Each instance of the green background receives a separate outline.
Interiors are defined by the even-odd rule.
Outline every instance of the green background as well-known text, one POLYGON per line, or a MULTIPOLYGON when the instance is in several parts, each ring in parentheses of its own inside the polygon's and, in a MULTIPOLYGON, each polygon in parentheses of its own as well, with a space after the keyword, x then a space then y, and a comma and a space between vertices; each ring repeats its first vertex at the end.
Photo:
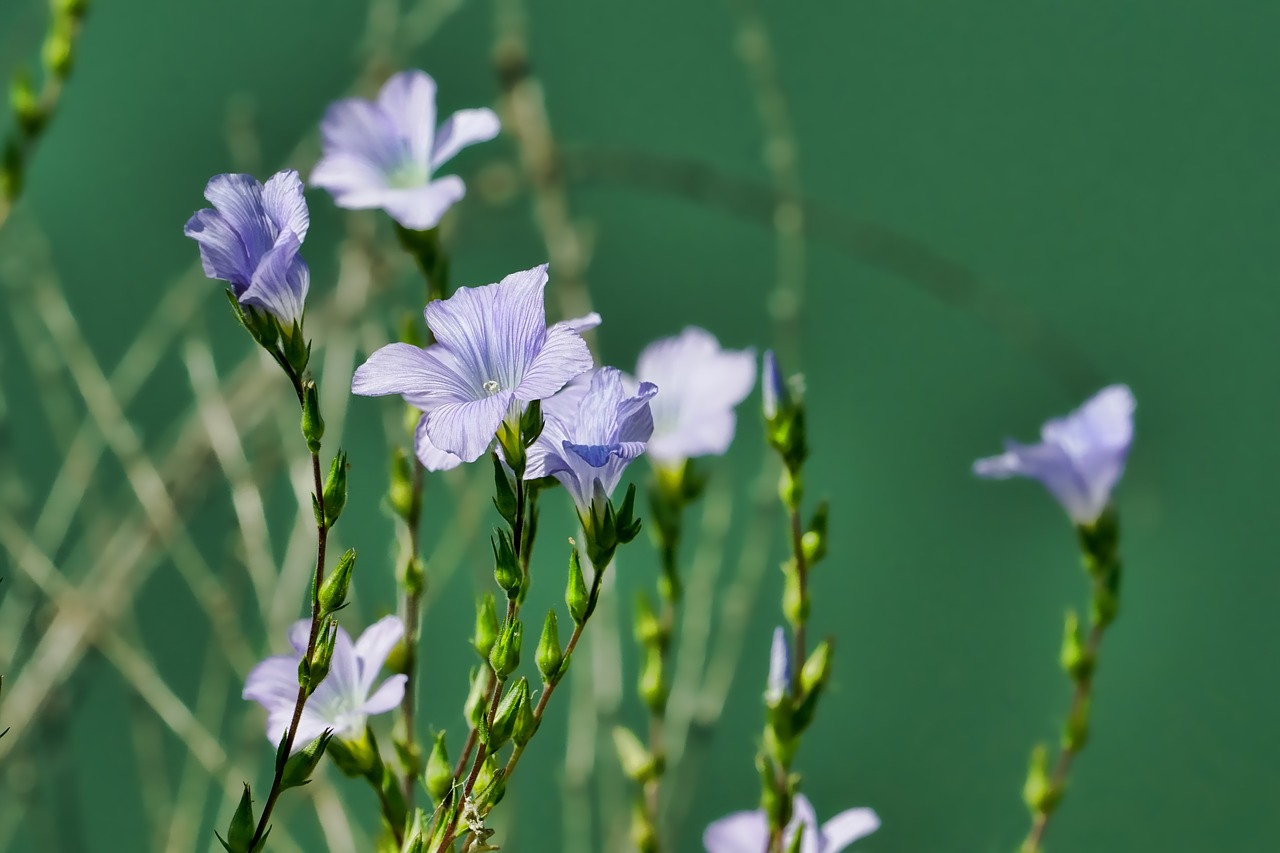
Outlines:
MULTIPOLYGON (((1085 599, 1071 528, 1035 483, 986 484, 968 466, 1112 381, 1129 382, 1139 402, 1134 450, 1118 496, 1126 570, 1121 617, 1106 639, 1096 685, 1095 730, 1048 838, 1052 851, 1274 851, 1280 833, 1275 541, 1280 303, 1274 292, 1280 203, 1277 6, 1267 2, 940 2, 762 3, 794 126, 805 193, 825 210, 909 237, 976 277, 984 296, 947 300, 869 256, 853 235, 833 226, 809 241, 802 365, 807 381, 813 455, 808 492, 832 499, 831 555, 814 577, 813 629, 839 637, 834 682, 797 762, 821 817, 858 804, 874 806, 885 826, 856 849, 881 852, 1014 850, 1028 824, 1019 796, 1031 744, 1054 737, 1069 691, 1056 665, 1063 611, 1085 599), (1039 320, 1029 345, 988 309, 991 303, 1039 320)), ((0 252, 22 253, 14 223, 43 228, 68 297, 96 356, 108 369, 118 361, 157 299, 197 256, 180 231, 209 175, 232 168, 224 133, 229 98, 252 103, 264 177, 282 161, 362 67, 363 4, 336 0, 120 0, 98 3, 86 25, 73 80, 29 174, 29 191, 0 252)), ((770 184, 755 96, 734 46, 737 21, 729 4, 559 2, 530 11, 531 55, 559 141, 692 160, 763 188, 770 184)), ((587 280, 600 313, 603 359, 628 368, 645 342, 698 323, 732 346, 769 346, 776 246, 768 223, 670 192, 591 179, 570 186, 571 212, 596 235, 587 280)), ((15 771, 0 767, 0 810, 24 810, 11 850, 148 850, 127 727, 130 696, 108 665, 89 659, 47 743, 62 747, 61 765, 19 798, 15 771)), ((715 732, 676 850, 694 850, 706 822, 757 801, 752 755, 780 576, 767 572, 723 723, 715 732)), ((356 400, 347 425, 354 492, 342 539, 363 551, 357 625, 392 606, 380 428, 393 403, 356 400)), ((525 191, 504 205, 473 195, 457 212, 453 281, 479 285, 546 259, 525 191)), ((440 83, 441 112, 496 101, 493 7, 466 3, 404 64, 429 70, 440 83)), ((138 598, 142 640, 179 696, 190 702, 208 634, 185 587, 162 569, 138 598)), ((424 716, 455 731, 468 653, 470 577, 440 587, 425 620, 424 716)), ((7 319, 0 327, 12 457, 38 507, 60 459, 29 363, 7 319)), ((503 850, 560 850, 559 709, 508 795, 520 821, 503 850)), ((144 436, 158 435, 190 402, 178 348, 128 413, 144 436)), ((0 2, 0 74, 33 65, 46 21, 43 3, 0 2)), ((343 218, 317 191, 307 248, 315 298, 331 288, 343 218)), ((738 445, 714 473, 745 497, 760 462, 754 398, 745 405, 738 445)), ((230 499, 215 490, 191 525, 213 562, 232 563, 230 499)), ((222 359, 249 347, 208 282, 201 319, 222 359)), ((452 166, 468 180, 516 150, 508 137, 469 151, 452 166)), ((655 562, 641 539, 618 567, 622 591, 650 584, 655 562)), ((559 589, 556 528, 545 537, 543 608, 559 589)), ((413 299, 409 280, 373 304, 390 319, 413 299)), ((311 811, 286 806, 279 816, 303 839, 311 811)), ((200 838, 227 822, 216 791, 200 838)), ((751 524, 740 506, 727 550, 732 555, 751 524)), ((8 553, 0 552, 5 587, 24 584, 8 553)), ((367 791, 349 786, 352 811, 373 807, 367 791)), ((286 488, 275 490, 282 524, 294 513, 286 488)), ((7 666, 6 693, 21 679, 22 654, 7 666)), ((248 623, 256 650, 281 648, 248 623)), ((628 697, 622 718, 639 724, 639 705, 628 697)), ((76 530, 110 510, 90 507, 76 530)))

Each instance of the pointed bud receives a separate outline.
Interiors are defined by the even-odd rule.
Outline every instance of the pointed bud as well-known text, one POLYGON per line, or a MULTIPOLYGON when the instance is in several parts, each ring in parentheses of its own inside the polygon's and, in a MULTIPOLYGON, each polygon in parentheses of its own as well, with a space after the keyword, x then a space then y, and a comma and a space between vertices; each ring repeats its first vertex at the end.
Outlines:
POLYGON ((1069 610, 1065 619, 1063 643, 1061 653, 1061 665, 1074 682, 1080 682, 1088 680, 1092 673, 1094 663, 1081 634, 1078 614, 1073 610, 1069 610))
POLYGON ((1064 724, 1062 739, 1063 748, 1071 752, 1075 752, 1081 749, 1086 745, 1089 734, 1091 701, 1088 696, 1083 696, 1081 700, 1073 705, 1064 724))
POLYGON ((505 769, 498 767, 495 755, 490 753, 486 758, 477 777, 476 784, 474 790, 480 793, 475 797, 478 809, 490 809, 500 801, 505 793, 505 769))
POLYGON ((535 400, 529 403, 522 414, 520 423, 521 437, 525 447, 531 447, 542 433, 545 424, 540 400, 535 400))
POLYGON ((792 677, 790 657, 785 630, 779 626, 775 628, 772 640, 770 654, 770 662, 765 699, 766 706, 773 708, 779 707, 790 693, 792 677))
POLYGON ((348 549, 343 555, 328 578, 326 578, 321 588, 320 595, 321 609, 324 614, 333 613, 346 605, 350 583, 356 559, 356 553, 354 549, 348 549))
POLYGON ((29 137, 37 135, 42 128, 47 117, 41 106, 30 76, 20 71, 12 78, 10 90, 10 102, 15 119, 24 134, 29 137))
POLYGON ((472 644, 481 657, 487 660, 498 636, 499 626, 494 597, 492 593, 487 592, 482 596, 477 598, 475 626, 472 644))
POLYGON ((509 418, 503 420, 497 431, 496 438, 503 458, 514 474, 518 479, 522 479, 527 463, 527 457, 526 448, 519 434, 520 426, 519 422, 513 423, 509 418))
POLYGON ((807 454, 804 411, 800 396, 801 381, 798 376, 789 382, 784 380, 773 351, 765 351, 762 370, 762 404, 768 441, 781 456, 787 469, 794 472, 799 470, 807 454))
POLYGON ((251 793, 249 784, 244 784, 242 797, 228 827, 226 839, 223 843, 227 850, 233 853, 249 853, 251 844, 256 828, 256 823, 253 813, 251 793))
POLYGON ((643 590, 637 590, 634 618, 634 635, 637 643, 643 646, 663 646, 666 642, 665 633, 647 593, 643 590))
POLYGON ((1025 802, 1032 812, 1048 814, 1052 813, 1061 795, 1061 791, 1055 786, 1050 775, 1048 752, 1045 744, 1038 744, 1033 751, 1023 792, 1025 802))
POLYGON ((493 501, 501 517, 513 528, 515 527, 518 504, 514 486, 499 453, 495 450, 491 455, 494 472, 495 493, 493 501))
POLYGON ((665 709, 667 698, 667 687, 665 681, 663 653, 659 647, 650 645, 647 649, 644 662, 638 682, 638 693, 652 715, 661 715, 665 709))
POLYGON ((791 716, 790 726, 795 733, 801 732, 812 722, 818 702, 829 678, 832 665, 832 645, 830 639, 825 639, 817 646, 801 668, 799 702, 791 716))
POLYGON ((616 515, 616 539, 621 544, 627 544, 634 540, 640 531, 642 522, 634 516, 634 511, 636 488, 634 484, 629 484, 621 508, 616 515))
POLYGON ((311 351, 311 342, 304 339, 300 323, 297 319, 287 326, 278 323, 272 316, 270 320, 279 330, 281 346, 285 360, 289 363, 295 375, 299 376, 303 375, 309 362, 311 351))
POLYGON ((471 674, 471 686, 466 700, 464 704, 464 715, 471 728, 478 729, 484 723, 488 704, 489 673, 483 668, 474 668, 471 674))
POLYGON ((520 694, 517 687, 525 679, 521 679, 508 690, 498 705, 489 734, 488 746, 490 751, 496 751, 510 739, 513 733, 520 701, 520 694))
POLYGON ((642 799, 638 799, 633 803, 630 836, 633 845, 637 853, 658 853, 659 847, 657 831, 653 824, 651 817, 642 799))
POLYGON ((541 637, 536 652, 536 663, 544 682, 552 683, 558 679, 563 657, 558 637, 558 629, 557 618, 554 608, 550 608, 547 615, 541 637))
POLYGON ((800 574, 793 558, 784 565, 784 586, 782 602, 782 611, 787 620, 794 628, 807 623, 810 609, 807 590, 801 580, 800 574))
POLYGON ((332 461, 323 492, 324 515, 325 526, 330 529, 342 513, 347 499, 347 473, 348 469, 347 456, 344 451, 340 451, 332 461))
POLYGON ((491 541, 495 562, 494 576, 497 583, 506 593, 508 600, 514 600, 519 597, 523 577, 521 565, 515 551, 511 535, 505 530, 497 530, 494 537, 491 541))
POLYGON ((520 703, 516 713, 515 725, 513 731, 513 737, 516 744, 522 746, 526 744, 536 732, 540 724, 539 718, 534 717, 531 690, 526 679, 521 678, 517 686, 521 693, 520 703))
POLYGON ((453 782, 453 773, 447 752, 445 740, 445 732, 441 731, 437 735, 431 752, 428 758, 425 774, 425 786, 433 801, 437 803, 442 802, 451 789, 453 782))
POLYGON ((519 665, 522 641, 522 623, 517 619, 511 619, 504 623, 497 640, 490 654, 490 665, 500 681, 505 680, 519 665))
POLYGON ((808 529, 803 535, 801 543, 807 566, 812 567, 823 559, 827 552, 827 540, 829 505, 827 501, 823 500, 819 504, 810 522, 808 529))
POLYGON ((582 625, 590 614, 591 605, 586 587, 578 551, 575 543, 570 539, 571 551, 569 565, 569 573, 566 594, 566 603, 571 616, 577 625, 582 625))
POLYGON ((328 744, 326 753, 344 775, 353 778, 368 778, 373 772, 380 762, 376 744, 372 738, 372 732, 366 727, 365 731, 356 739, 333 738, 328 744))
POLYGON ((616 726, 613 730, 613 738, 616 751, 625 774, 636 783, 642 784, 656 777, 658 769, 658 762, 654 755, 645 747, 631 730, 623 726, 616 726))
POLYGON ((328 674, 336 642, 337 624, 332 616, 326 616, 320 628, 316 644, 309 664, 306 668, 307 678, 304 684, 308 696, 312 695, 328 674))
POLYGON ((309 451, 314 454, 319 452, 325 429, 325 425, 320 412, 317 387, 313 381, 308 380, 304 383, 303 390, 301 428, 309 451))
POLYGON ((323 756, 332 737, 332 729, 326 729, 323 733, 301 749, 290 756, 285 765, 281 782, 282 790, 303 785, 309 781, 320 760, 323 756))
POLYGON ((767 424, 773 422, 789 406, 789 394, 774 353, 771 349, 763 353, 761 376, 762 400, 762 410, 767 424))
POLYGON ((403 448, 397 447, 392 450, 388 503, 399 518, 407 521, 412 517, 416 499, 413 483, 413 465, 417 464, 416 460, 412 460, 403 448))

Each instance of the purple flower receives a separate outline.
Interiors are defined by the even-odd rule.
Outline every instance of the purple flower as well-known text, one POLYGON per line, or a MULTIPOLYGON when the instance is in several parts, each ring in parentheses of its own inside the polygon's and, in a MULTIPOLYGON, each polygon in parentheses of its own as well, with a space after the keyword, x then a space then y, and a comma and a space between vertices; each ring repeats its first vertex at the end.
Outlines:
POLYGON ((1090 525, 1097 521, 1109 502, 1112 490, 1122 475, 1133 434, 1132 418, 1136 403, 1127 385, 1113 385, 1102 390, 1069 415, 1049 420, 1041 430, 1041 443, 1029 446, 1006 440, 1006 452, 998 456, 977 460, 972 468, 977 475, 990 478, 1005 478, 1016 475, 1036 478, 1055 496, 1077 525, 1090 525))
POLYGON ((785 380, 782 376, 773 350, 766 350, 763 356, 762 379, 762 409, 766 421, 772 421, 779 413, 779 404, 786 405, 789 395, 785 380))
POLYGON ((653 383, 641 382, 635 395, 629 396, 625 390, 621 370, 605 366, 579 378, 543 404, 544 430, 530 449, 525 479, 553 476, 563 484, 571 495, 581 518, 590 518, 592 504, 606 501, 616 487, 627 464, 643 452, 654 427, 649 401, 659 390, 653 383))
MULTIPOLYGON (((295 751, 331 728, 338 738, 356 739, 363 733, 367 716, 387 712, 398 706, 403 697, 407 675, 394 675, 387 679, 370 696, 373 683, 388 655, 403 635, 403 625, 398 617, 388 616, 368 627, 354 644, 346 631, 338 626, 329 673, 305 703, 294 744, 295 751)), ((282 741, 292 717, 298 693, 298 665, 306 649, 310 628, 309 620, 300 620, 291 627, 289 638, 294 654, 268 657, 249 672, 242 697, 263 704, 268 713, 266 733, 272 744, 282 741)))
POLYGON ((263 185, 248 174, 221 174, 210 179, 203 195, 215 208, 198 210, 186 223, 183 234, 198 241, 204 273, 210 278, 228 282, 240 303, 261 308, 278 318, 288 332, 294 322, 300 323, 309 286, 309 269, 298 253, 309 228, 309 216, 300 179, 293 169, 277 173, 263 185))
MULTIPOLYGON (((784 833, 784 850, 789 848, 797 832, 801 832, 800 853, 839 853, 856 841, 874 832, 880 825, 878 817, 870 808, 858 808, 847 810, 835 816, 819 827, 813 807, 805 796, 797 794, 794 800, 793 816, 784 833)), ((769 839, 768 820, 763 810, 733 813, 709 825, 704 833, 703 842, 707 853, 760 853, 767 848, 769 839)))
POLYGON ((432 181, 433 172, 465 147, 494 138, 501 128, 494 111, 484 108, 458 111, 436 129, 436 82, 423 71, 405 71, 388 78, 375 102, 352 98, 331 104, 322 122, 323 155, 310 176, 312 184, 329 189, 337 206, 349 209, 381 208, 403 227, 413 230, 434 229, 450 206, 466 194, 462 179, 451 175, 432 181))
POLYGON ((517 420, 526 403, 550 397, 574 377, 592 368, 592 357, 580 334, 567 323, 546 326, 543 293, 547 280, 547 265, 509 275, 498 283, 475 288, 460 288, 450 297, 426 305, 425 319, 437 342, 425 349, 402 343, 389 344, 376 351, 354 372, 352 392, 367 396, 398 394, 425 413, 418 427, 418 457, 429 468, 451 467, 443 454, 450 454, 472 463, 486 452, 504 419, 517 420))
POLYGON ((680 335, 656 341, 645 348, 637 361, 636 378, 656 384, 662 391, 653 401, 654 432, 647 446, 647 454, 654 463, 663 467, 678 467, 691 457, 725 454, 734 436, 736 420, 733 408, 750 393, 755 383, 755 356, 752 350, 734 351, 723 350, 713 334, 696 327, 687 327, 680 335))

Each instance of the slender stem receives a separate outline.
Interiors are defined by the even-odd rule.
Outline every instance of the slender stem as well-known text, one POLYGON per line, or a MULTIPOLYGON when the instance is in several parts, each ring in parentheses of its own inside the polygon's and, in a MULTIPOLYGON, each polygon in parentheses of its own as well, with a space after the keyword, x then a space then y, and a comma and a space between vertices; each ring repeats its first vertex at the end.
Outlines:
MULTIPOLYGON (((406 755, 412 756, 416 754, 414 725, 422 587, 421 582, 412 584, 404 597, 403 616, 405 633, 404 642, 405 655, 404 670, 406 677, 405 689, 401 704, 401 712, 404 731, 404 750, 406 755)), ((409 536, 408 557, 412 564, 417 562, 420 552, 420 520, 424 482, 424 468, 415 458, 413 464, 412 496, 409 511, 405 520, 409 536)), ((402 789, 407 808, 412 809, 418 771, 415 761, 407 761, 404 770, 402 789)), ((411 564, 410 570, 417 571, 411 564)))
MULTIPOLYGON (((323 582, 328 529, 324 519, 323 479, 319 454, 315 451, 311 456, 315 498, 318 506, 317 537, 317 556, 312 591, 310 631, 304 659, 310 661, 314 653, 321 620, 320 590, 323 582)), ((300 684, 291 721, 286 733, 284 747, 278 754, 272 784, 260 818, 249 846, 250 851, 256 849, 266 832, 272 812, 282 790, 283 773, 294 744, 302 713, 307 697, 307 688, 300 684)), ((297 377, 293 375, 295 387, 301 399, 301 385, 297 377)))
MULTIPOLYGON (((1050 779, 1050 790, 1063 791, 1072 764, 1082 745, 1077 738, 1063 739, 1050 779)), ((1031 829, 1021 849, 1023 853, 1038 853, 1054 809, 1036 811, 1031 829)), ((1091 699, 1092 691, 1092 674, 1076 681, 1070 705, 1068 720, 1077 719, 1091 699)), ((1095 623, 1090 630, 1086 643, 1086 652, 1090 660, 1095 660, 1105 628, 1095 623)))

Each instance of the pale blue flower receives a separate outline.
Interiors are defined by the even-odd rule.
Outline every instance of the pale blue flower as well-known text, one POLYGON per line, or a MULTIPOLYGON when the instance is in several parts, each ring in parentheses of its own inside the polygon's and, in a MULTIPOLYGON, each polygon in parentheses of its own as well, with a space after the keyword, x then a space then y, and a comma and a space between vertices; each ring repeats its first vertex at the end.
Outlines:
MULTIPOLYGON (((876 831, 881 823, 874 811, 868 808, 856 808, 842 812, 819 826, 812 804, 804 795, 797 794, 793 802, 793 817, 784 832, 784 849, 788 849, 795 838, 797 831, 801 833, 799 853, 840 853, 856 841, 876 831)), ((768 819, 763 810, 734 813, 712 823, 704 832, 703 841, 707 853, 761 853, 767 849, 769 840, 768 819)))
POLYGON ((500 121, 488 108, 459 110, 436 129, 436 82, 423 71, 405 71, 388 78, 375 102, 352 98, 331 104, 321 125, 323 154, 311 175, 311 183, 329 190, 338 206, 349 209, 381 208, 402 226, 415 231, 435 228, 446 211, 466 194, 462 179, 453 175, 432 179, 436 171, 464 147, 494 138, 500 130, 500 121))
POLYGON ((204 271, 209 278, 228 282, 240 304, 261 308, 278 318, 288 332, 294 322, 301 322, 309 284, 309 268, 298 253, 309 228, 309 216, 301 182, 295 170, 280 171, 263 185, 248 174, 221 174, 209 180, 204 195, 215 207, 198 211, 185 223, 184 234, 198 242, 204 271))
POLYGON ((678 467, 688 459, 725 453, 732 441, 736 425, 734 408, 753 390, 756 372, 754 351, 723 350, 713 334, 696 327, 687 327, 681 334, 651 343, 640 354, 635 373, 637 380, 655 383, 662 391, 651 402, 655 428, 646 451, 651 461, 662 467, 678 467))
MULTIPOLYGON (((388 678, 374 691, 373 684, 386 659, 405 631, 399 617, 388 616, 368 627, 354 644, 346 631, 338 625, 330 668, 326 677, 305 702, 293 748, 300 749, 328 729, 337 737, 350 740, 358 739, 364 731, 367 717, 393 710, 403 698, 407 676, 399 673, 388 678)), ((242 697, 262 704, 268 713, 266 735, 273 744, 280 744, 292 719, 298 692, 298 667, 309 640, 310 620, 300 620, 291 627, 289 639, 295 653, 270 657, 253 668, 247 677, 242 697)))
POLYGON ((405 343, 392 343, 376 351, 354 372, 352 392, 367 396, 398 394, 426 414, 419 425, 418 457, 429 467, 450 467, 446 453, 472 463, 487 451, 504 419, 516 421, 527 402, 549 398, 574 377, 592 368, 592 357, 580 334, 566 322, 546 326, 543 296, 547 280, 546 264, 510 275, 498 283, 475 288, 459 288, 450 298, 429 303, 423 313, 437 343, 424 349, 405 343))
POLYGON ((791 662, 785 630, 779 625, 773 633, 770 654, 770 661, 765 698, 767 704, 771 706, 777 705, 790 691, 792 678, 791 662))
POLYGON ((627 465, 642 453, 653 430, 653 420, 649 402, 659 390, 653 383, 642 382, 634 395, 625 391, 622 372, 613 367, 603 367, 581 377, 543 404, 544 430, 529 451, 525 478, 531 480, 551 475, 561 482, 572 497, 580 517, 590 519, 592 503, 599 504, 608 499, 616 488, 627 465))
POLYGON ((1057 499, 1076 524, 1087 525, 1095 523, 1108 504, 1114 487, 1123 473, 1133 434, 1133 414, 1136 404, 1130 389, 1122 384, 1103 389, 1066 417, 1049 420, 1041 430, 1041 443, 1029 446, 1006 440, 1006 453, 976 461, 972 469, 979 476, 993 478, 1025 476, 1039 480, 1057 499))

